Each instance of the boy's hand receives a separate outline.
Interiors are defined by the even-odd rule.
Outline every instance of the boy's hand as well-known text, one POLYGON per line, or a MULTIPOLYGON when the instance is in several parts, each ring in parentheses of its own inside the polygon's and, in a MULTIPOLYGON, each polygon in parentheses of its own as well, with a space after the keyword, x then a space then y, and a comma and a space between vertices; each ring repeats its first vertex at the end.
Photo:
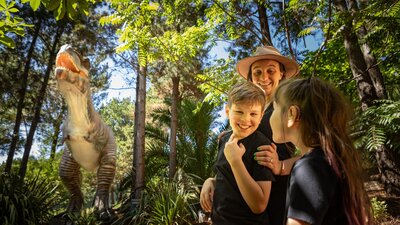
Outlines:
POLYGON ((259 151, 255 153, 255 157, 254 158, 258 163, 259 164, 267 167, 270 168, 274 175, 279 175, 281 171, 281 163, 283 163, 279 161, 279 157, 277 153, 277 148, 275 144, 271 142, 271 145, 264 145, 260 146, 256 149, 259 151))
POLYGON ((244 154, 246 150, 243 144, 239 144, 238 146, 238 137, 237 139, 233 133, 225 145, 224 152, 224 154, 227 160, 231 166, 238 162, 242 162, 242 157, 244 154))

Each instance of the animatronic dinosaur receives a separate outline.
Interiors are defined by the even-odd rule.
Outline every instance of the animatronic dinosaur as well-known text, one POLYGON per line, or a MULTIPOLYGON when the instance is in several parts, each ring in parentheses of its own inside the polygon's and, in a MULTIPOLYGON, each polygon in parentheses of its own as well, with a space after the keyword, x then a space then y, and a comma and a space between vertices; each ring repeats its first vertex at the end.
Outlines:
POLYGON ((111 185, 114 179, 116 164, 116 145, 114 136, 112 131, 101 119, 98 113, 95 111, 91 97, 89 71, 90 67, 89 60, 85 59, 69 45, 63 45, 59 51, 56 60, 56 65, 55 74, 59 90, 66 101, 68 112, 66 119, 64 121, 62 130, 65 149, 60 163, 59 172, 62 181, 67 188, 71 195, 68 207, 67 212, 77 213, 82 209, 84 200, 81 190, 81 186, 82 176, 80 171, 80 167, 90 171, 97 171, 97 188, 95 197, 92 205, 98 209, 101 217, 110 215, 109 194, 111 185))

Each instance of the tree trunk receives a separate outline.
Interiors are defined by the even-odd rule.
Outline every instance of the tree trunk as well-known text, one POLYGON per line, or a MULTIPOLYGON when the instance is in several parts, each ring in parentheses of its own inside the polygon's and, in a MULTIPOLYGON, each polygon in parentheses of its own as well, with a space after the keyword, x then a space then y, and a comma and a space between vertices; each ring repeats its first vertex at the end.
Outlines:
POLYGON ((51 164, 54 161, 57 147, 58 142, 58 138, 61 132, 62 119, 66 109, 65 105, 63 105, 60 113, 53 125, 54 127, 54 133, 52 137, 52 141, 50 154, 50 158, 49 159, 51 164))
POLYGON ((270 32, 267 14, 266 12, 266 8, 263 3, 261 3, 257 1, 254 2, 258 5, 257 6, 259 19, 260 25, 261 34, 262 38, 262 45, 271 46, 272 46, 272 42, 270 32))
POLYGON ((135 193, 134 195, 136 199, 139 199, 144 188, 145 183, 144 180, 144 175, 145 171, 144 164, 145 140, 145 127, 146 103, 145 105, 146 97, 146 79, 147 67, 139 66, 139 71, 137 81, 138 86, 136 87, 137 95, 136 102, 137 100, 137 108, 135 109, 138 113, 134 112, 137 117, 135 127, 136 131, 135 142, 135 148, 134 150, 136 175, 135 176, 135 193))
POLYGON ((373 101, 377 99, 377 95, 371 79, 367 71, 367 66, 365 61, 359 44, 358 39, 354 31, 351 18, 345 0, 335 0, 334 2, 337 9, 340 12, 348 18, 344 25, 342 32, 344 40, 344 44, 349 60, 350 67, 353 75, 353 79, 356 81, 359 97, 361 101, 361 106, 363 110, 364 110, 373 105, 373 101))
POLYGON ((53 44, 51 48, 51 52, 49 52, 49 58, 47 68, 44 75, 44 79, 40 90, 37 96, 35 106, 34 115, 29 131, 27 139, 26 138, 25 148, 19 172, 19 174, 21 181, 24 179, 26 173, 28 161, 31 149, 33 142, 35 132, 40 119, 41 110, 46 94, 47 87, 50 76, 54 63, 57 53, 57 47, 61 36, 64 30, 64 24, 60 24, 57 29, 56 33, 54 37, 53 44))
MULTIPOLYGON (((367 71, 372 81, 378 98, 381 99, 387 99, 387 94, 384 82, 384 79, 382 74, 378 66, 377 60, 376 59, 372 53, 372 51, 370 47, 367 42, 364 42, 361 46, 363 56, 367 66, 367 71)), ((349 0, 349 9, 352 13, 354 16, 359 10, 359 8, 356 0, 349 0)), ((363 24, 357 31, 357 35, 359 40, 362 40, 368 33, 367 28, 363 24)), ((355 17, 354 20, 354 24, 356 24, 361 21, 357 21, 355 17)))
POLYGON ((42 19, 39 17, 37 24, 35 26, 35 30, 33 35, 31 44, 28 52, 24 69, 22 76, 22 81, 19 92, 19 99, 16 117, 14 129, 9 151, 8 156, 6 161, 5 172, 10 173, 12 165, 13 159, 17 146, 19 139, 19 132, 22 119, 22 112, 24 108, 24 102, 25 98, 30 67, 31 61, 33 56, 34 50, 38 36, 39 36, 39 32, 41 28, 42 19))
POLYGON ((169 165, 169 177, 171 180, 174 176, 176 172, 177 164, 177 154, 176 147, 177 131, 178 119, 177 121, 179 94, 179 82, 180 80, 178 76, 174 77, 172 77, 172 96, 171 113, 170 144, 169 165))
POLYGON ((378 166, 380 180, 382 183, 387 193, 391 195, 400 196, 400 177, 399 164, 395 157, 396 153, 390 151, 387 147, 382 145, 376 149, 375 156, 378 166))
MULTIPOLYGON (((376 64, 376 59, 371 55, 371 50, 367 44, 364 44, 362 52, 358 42, 358 38, 352 26, 353 20, 345 0, 334 0, 336 8, 348 18, 343 30, 344 44, 348 55, 353 76, 357 83, 357 88, 361 102, 362 109, 364 110, 373 105, 373 101, 386 98, 386 92, 382 74, 376 64)), ((381 179, 387 193, 398 195, 400 194, 400 174, 398 171, 399 166, 394 157, 395 154, 386 146, 382 145, 375 150, 375 155, 381 179)), ((349 5, 354 12, 356 5, 354 1, 350 0, 349 5)), ((365 35, 366 30, 361 29, 358 35, 365 35)))

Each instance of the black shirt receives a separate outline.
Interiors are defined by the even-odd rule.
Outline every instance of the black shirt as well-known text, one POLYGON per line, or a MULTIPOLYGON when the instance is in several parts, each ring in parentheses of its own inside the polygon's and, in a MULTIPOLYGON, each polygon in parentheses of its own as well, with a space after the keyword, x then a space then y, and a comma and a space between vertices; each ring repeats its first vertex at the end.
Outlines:
POLYGON ((287 195, 286 211, 287 217, 303 221, 315 225, 346 225, 347 222, 344 210, 342 204, 341 190, 338 178, 329 164, 322 149, 313 149, 297 161, 293 167, 290 177, 287 195))
MULTIPOLYGON (((288 181, 289 176, 275 176, 275 182, 272 182, 271 192, 267 208, 267 212, 269 216, 270 224, 273 225, 281 225, 285 221, 284 212, 285 214, 286 193, 288 181)), ((257 130, 262 132, 268 139, 272 140, 272 130, 270 125, 270 121, 269 121, 273 111, 273 106, 274 105, 270 104, 265 111, 261 122, 257 130)), ((282 144, 275 144, 277 147, 277 152, 279 156, 279 160, 283 160, 287 159, 291 157, 291 153, 287 147, 294 146, 290 143, 282 144)))
MULTIPOLYGON (((219 145, 218 156, 216 166, 216 182, 213 203, 213 208, 211 217, 214 225, 264 225, 269 224, 268 216, 266 211, 260 214, 254 214, 249 207, 242 196, 239 189, 229 163, 224 154, 225 143, 229 140, 232 133, 231 131, 222 137, 219 145)), ((255 181, 273 181, 274 179, 271 170, 266 167, 259 165, 254 159, 254 154, 258 146, 270 144, 270 141, 261 133, 256 130, 253 134, 237 142, 241 143, 245 146, 246 150, 242 158, 244 165, 249 173, 255 181)))

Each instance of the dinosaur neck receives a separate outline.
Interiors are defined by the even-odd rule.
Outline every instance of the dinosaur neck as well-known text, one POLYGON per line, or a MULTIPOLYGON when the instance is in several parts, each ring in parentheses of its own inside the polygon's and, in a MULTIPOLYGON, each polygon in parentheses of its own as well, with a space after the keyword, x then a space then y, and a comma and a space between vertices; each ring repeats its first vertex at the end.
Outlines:
POLYGON ((93 120, 95 120, 97 116, 97 114, 94 109, 93 104, 90 93, 85 94, 73 92, 66 92, 64 96, 68 107, 68 120, 73 123, 82 126, 89 126, 93 120))

